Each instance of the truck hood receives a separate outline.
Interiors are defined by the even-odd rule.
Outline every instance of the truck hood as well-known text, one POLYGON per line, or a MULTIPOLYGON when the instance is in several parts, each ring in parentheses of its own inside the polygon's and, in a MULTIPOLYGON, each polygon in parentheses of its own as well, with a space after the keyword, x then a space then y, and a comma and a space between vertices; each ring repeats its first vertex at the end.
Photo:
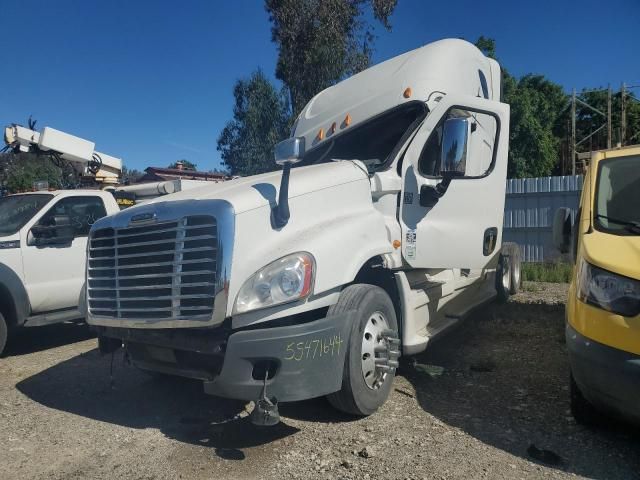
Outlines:
MULTIPOLYGON (((201 187, 191 189, 166 196, 162 196, 144 204, 192 199, 203 200, 223 199, 232 204, 236 214, 266 206, 273 206, 277 204, 281 178, 281 171, 267 173, 248 177, 243 177, 220 183, 206 183, 201 187)), ((352 161, 342 160, 329 163, 296 168, 291 169, 289 185, 289 199, 317 191, 352 182, 361 181, 367 178, 366 167, 360 161, 352 161)))
POLYGON ((585 251, 585 259, 591 263, 606 270, 639 280, 640 280, 640 236, 634 235, 615 235, 594 230, 591 234, 584 235, 583 240, 583 244, 585 251))

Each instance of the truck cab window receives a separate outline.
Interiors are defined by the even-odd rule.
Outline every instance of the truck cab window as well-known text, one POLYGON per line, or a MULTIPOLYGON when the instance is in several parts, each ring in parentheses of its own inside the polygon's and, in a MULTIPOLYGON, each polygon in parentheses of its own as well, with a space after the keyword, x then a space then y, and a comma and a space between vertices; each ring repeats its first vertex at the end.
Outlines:
POLYGON ((49 227, 55 226, 56 222, 56 217, 68 217, 75 237, 83 237, 87 236, 92 225, 99 219, 107 215, 102 199, 90 196, 84 197, 78 196, 76 197, 66 197, 57 202, 38 222, 38 226, 49 227))
POLYGON ((317 147, 309 150, 297 167, 330 162, 334 160, 361 160, 367 167, 369 173, 384 170, 392 160, 391 155, 407 133, 416 128, 426 113, 426 106, 420 102, 411 102, 379 115, 371 120, 335 135, 335 139, 330 138, 317 147))
POLYGON ((13 195, 0 198, 0 236, 5 236, 14 234, 24 226, 34 215, 50 201, 53 195, 49 194, 28 194, 26 195, 13 195))
POLYGON ((464 118, 469 120, 469 129, 464 177, 480 177, 487 174, 492 164, 494 148, 497 132, 497 121, 493 115, 459 108, 453 108, 444 116, 430 134, 420 155, 419 162, 419 172, 426 177, 440 177, 440 168, 442 161, 442 141, 443 127, 446 120, 454 118, 464 118))

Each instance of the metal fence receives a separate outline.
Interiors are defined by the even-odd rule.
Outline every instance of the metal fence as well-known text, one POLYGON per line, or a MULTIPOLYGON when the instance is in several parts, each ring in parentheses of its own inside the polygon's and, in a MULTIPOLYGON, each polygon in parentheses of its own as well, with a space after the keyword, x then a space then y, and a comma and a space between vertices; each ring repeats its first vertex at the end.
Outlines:
POLYGON ((520 246, 523 261, 530 262, 544 262, 556 260, 560 255, 552 245, 552 228, 555 211, 561 207, 569 207, 572 211, 572 220, 575 216, 578 207, 583 178, 580 174, 576 176, 564 176, 517 179, 508 179, 506 186, 506 197, 504 221, 503 241, 514 242, 520 246))

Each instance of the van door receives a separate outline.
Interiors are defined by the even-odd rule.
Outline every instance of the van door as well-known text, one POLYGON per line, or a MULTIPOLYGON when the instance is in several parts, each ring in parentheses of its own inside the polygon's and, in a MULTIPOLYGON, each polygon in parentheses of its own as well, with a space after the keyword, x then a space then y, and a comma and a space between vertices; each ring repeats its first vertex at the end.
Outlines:
POLYGON ((106 215, 105 205, 99 196, 71 196, 58 199, 30 228, 26 236, 26 245, 23 249, 23 262, 25 283, 33 314, 73 308, 78 306, 85 275, 87 236, 92 224, 100 218, 106 215), (56 242, 56 236, 61 238, 56 242))
POLYGON ((403 181, 400 216, 403 239, 402 251, 405 261, 414 268, 443 268, 482 269, 495 264, 500 249, 505 197, 509 128, 509 105, 482 98, 447 94, 437 102, 407 149, 403 162, 403 181))

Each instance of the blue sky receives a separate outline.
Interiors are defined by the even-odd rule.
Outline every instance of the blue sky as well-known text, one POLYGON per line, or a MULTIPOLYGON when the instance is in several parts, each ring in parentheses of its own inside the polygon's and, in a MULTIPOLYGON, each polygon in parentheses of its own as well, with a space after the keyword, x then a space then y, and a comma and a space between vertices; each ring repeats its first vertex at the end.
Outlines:
MULTIPOLYGON (((182 157, 191 160, 201 169, 218 168, 220 161, 215 139, 232 114, 232 87, 237 78, 249 75, 257 66, 273 78, 277 52, 270 40, 270 25, 261 0, 212 1, 208 0, 157 1, 91 0, 1 0, 3 23, 0 36, 4 59, 0 65, 0 124, 24 123, 31 113, 39 122, 39 127, 48 126, 94 141, 98 150, 122 158, 128 167, 164 166, 182 157)), ((639 0, 558 0, 516 1, 464 0, 437 2, 430 0, 400 0, 392 18, 393 32, 378 28, 374 63, 440 38, 462 37, 474 42, 480 34, 496 39, 499 59, 512 74, 541 73, 568 89, 611 85, 618 89, 622 81, 640 85, 639 37, 640 7, 639 0)))

